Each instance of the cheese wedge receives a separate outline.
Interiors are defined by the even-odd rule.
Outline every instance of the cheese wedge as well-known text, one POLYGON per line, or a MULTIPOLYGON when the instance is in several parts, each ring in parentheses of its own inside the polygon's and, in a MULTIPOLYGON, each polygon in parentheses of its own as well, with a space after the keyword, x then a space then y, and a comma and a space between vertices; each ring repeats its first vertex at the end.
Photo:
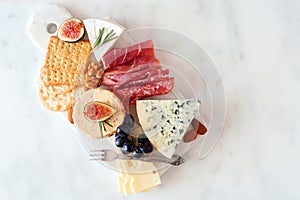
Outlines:
POLYGON ((118 37, 104 44, 99 48, 92 49, 97 60, 100 61, 103 55, 113 47, 118 38, 122 33, 125 28, 115 23, 113 23, 103 19, 84 19, 83 22, 85 26, 86 31, 88 35, 89 40, 93 48, 97 38, 99 35, 99 29, 104 28, 104 30, 103 39, 112 29, 116 34, 114 35, 118 37))
POLYGON ((175 151, 178 145, 186 132, 200 105, 198 101, 194 99, 185 99, 183 100, 138 100, 136 104, 137 112, 139 120, 144 132, 147 136, 153 145, 160 153, 169 158, 171 158, 175 151))
POLYGON ((122 171, 118 176, 118 191, 127 195, 148 191, 154 189, 157 185, 161 184, 161 182, 160 177, 156 168, 152 163, 149 163, 136 160, 120 160, 119 162, 120 170, 122 171))

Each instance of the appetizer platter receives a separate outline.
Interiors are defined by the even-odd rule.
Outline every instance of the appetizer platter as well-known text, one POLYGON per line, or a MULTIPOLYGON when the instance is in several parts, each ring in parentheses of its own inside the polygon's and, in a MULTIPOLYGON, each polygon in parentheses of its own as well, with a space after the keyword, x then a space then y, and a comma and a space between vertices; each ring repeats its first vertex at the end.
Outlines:
MULTIPOLYGON (((191 40, 173 31, 156 28, 141 28, 128 30, 111 18, 87 19, 79 19, 72 17, 64 7, 53 5, 48 5, 37 11, 29 21, 27 31, 34 44, 45 53, 44 63, 40 66, 37 78, 37 91, 41 104, 50 111, 57 112, 66 118, 80 137, 92 160, 97 161, 117 173, 118 191, 127 195, 151 190, 161 184, 161 176, 171 167, 179 167, 187 162, 183 156, 195 146, 206 148, 203 155, 208 153, 215 143, 220 132, 210 133, 214 103, 209 88, 210 83, 203 76, 202 71, 190 61, 189 56, 194 56, 193 46, 189 44, 191 40), (205 138, 211 133, 210 139, 205 144, 205 138), (50 25, 56 26, 51 31, 50 25)), ((208 59, 195 55, 200 59, 208 59)))

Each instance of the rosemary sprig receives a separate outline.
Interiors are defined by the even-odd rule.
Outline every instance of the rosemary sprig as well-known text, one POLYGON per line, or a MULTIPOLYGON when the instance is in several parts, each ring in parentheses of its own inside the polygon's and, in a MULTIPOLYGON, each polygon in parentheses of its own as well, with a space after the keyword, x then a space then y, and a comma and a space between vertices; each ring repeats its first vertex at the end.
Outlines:
POLYGON ((112 127, 114 126, 109 123, 110 122, 104 121, 99 121, 98 123, 100 130, 101 137, 103 138, 103 131, 105 131, 106 133, 107 130, 105 126, 105 124, 110 125, 108 126, 112 127))
POLYGON ((103 122, 111 127, 112 127, 114 126, 109 123, 110 122, 105 121, 103 122))
POLYGON ((102 126, 104 131, 106 132, 108 130, 106 130, 104 122, 102 120, 102 126))
POLYGON ((117 36, 115 36, 116 34, 113 29, 104 37, 103 37, 105 29, 105 27, 104 27, 100 29, 99 30, 99 34, 95 42, 94 43, 93 48, 95 48, 99 46, 101 46, 106 43, 112 40, 117 38, 117 36))
POLYGON ((99 28, 99 33, 98 37, 97 37, 95 42, 94 43, 93 48, 94 48, 99 45, 102 39, 102 38, 104 31, 104 27, 100 29, 99 28))
POLYGON ((101 138, 103 138, 103 129, 102 131, 103 122, 101 121, 99 122, 98 122, 100 130, 101 138))

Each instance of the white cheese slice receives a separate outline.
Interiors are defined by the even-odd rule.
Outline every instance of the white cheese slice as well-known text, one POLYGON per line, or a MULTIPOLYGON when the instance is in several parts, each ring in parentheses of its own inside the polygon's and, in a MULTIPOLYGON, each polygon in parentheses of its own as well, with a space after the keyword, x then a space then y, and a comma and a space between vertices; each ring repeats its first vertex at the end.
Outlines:
POLYGON ((125 28, 119 25, 120 24, 113 23, 110 21, 102 19, 84 19, 83 22, 90 42, 92 46, 93 47, 97 38, 99 35, 99 29, 105 27, 103 37, 105 37, 112 29, 116 34, 117 38, 110 41, 102 45, 101 47, 93 49, 93 52, 95 56, 98 61, 102 58, 104 54, 112 48, 119 37, 122 33, 125 28))
POLYGON ((119 166, 121 171, 122 171, 118 176, 118 191, 123 193, 126 195, 133 194, 146 191, 153 189, 158 185, 162 183, 161 182, 159 174, 156 168, 153 164, 153 163, 144 162, 136 160, 119 160, 119 166))
POLYGON ((178 145, 186 132, 200 105, 198 101, 194 99, 186 99, 184 100, 138 100, 136 104, 137 112, 139 120, 144 132, 147 136, 153 145, 160 153, 169 158, 171 158, 175 151, 178 145))

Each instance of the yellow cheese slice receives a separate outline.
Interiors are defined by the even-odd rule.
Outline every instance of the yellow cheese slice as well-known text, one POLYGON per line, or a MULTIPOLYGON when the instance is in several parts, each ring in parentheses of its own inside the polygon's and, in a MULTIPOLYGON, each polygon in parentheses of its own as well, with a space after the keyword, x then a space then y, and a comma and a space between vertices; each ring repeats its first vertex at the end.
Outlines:
POLYGON ((161 184, 161 182, 160 177, 156 168, 152 163, 145 162, 134 160, 128 161, 124 161, 120 160, 119 162, 120 170, 122 171, 118 176, 118 191, 125 194, 125 195, 134 194, 140 192, 148 191, 155 188, 157 185, 161 184), (132 168, 138 166, 137 173, 132 173, 132 168), (144 173, 141 172, 146 172, 144 173))

